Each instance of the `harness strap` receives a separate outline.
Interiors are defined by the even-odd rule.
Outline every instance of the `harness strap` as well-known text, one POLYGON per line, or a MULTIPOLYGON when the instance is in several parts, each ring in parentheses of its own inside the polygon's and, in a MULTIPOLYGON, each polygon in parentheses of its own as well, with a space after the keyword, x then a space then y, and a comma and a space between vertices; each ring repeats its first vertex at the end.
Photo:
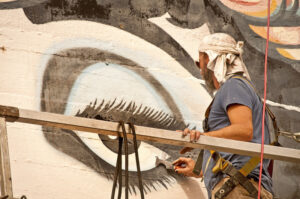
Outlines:
POLYGON ((225 174, 229 175, 230 179, 224 183, 220 189, 216 192, 215 197, 218 199, 220 199, 224 197, 230 193, 234 188, 236 186, 239 184, 245 188, 248 192, 250 196, 251 197, 256 198, 258 192, 257 190, 247 177, 249 173, 253 170, 260 161, 260 157, 253 157, 239 170, 236 169, 230 162, 225 160, 219 155, 224 161, 224 167, 221 171, 225 174))
POLYGON ((208 120, 208 119, 211 109, 213 103, 215 98, 214 97, 206 110, 205 115, 205 119, 203 123, 202 124, 203 130, 204 132, 208 132, 209 131, 208 120))
MULTIPOLYGON (((215 194, 215 198, 217 199, 221 199, 225 197, 239 184, 245 188, 248 192, 250 197, 255 198, 257 197, 258 192, 257 190, 247 177, 246 177, 243 175, 237 169, 235 173, 235 174, 229 178, 215 194)), ((233 168, 235 169, 234 166, 233 168)))
POLYGON ((117 131, 118 133, 118 144, 119 142, 118 149, 118 153, 116 166, 114 174, 113 186, 111 195, 111 199, 114 199, 116 188, 118 176, 119 178, 119 184, 118 197, 119 199, 121 198, 122 184, 122 150, 123 138, 121 136, 119 131, 117 131))
MULTIPOLYGON (((121 125, 122 131, 122 138, 119 131, 116 132, 118 132, 118 136, 119 144, 117 161, 114 176, 113 186, 112 190, 111 199, 114 199, 116 188, 117 182, 117 178, 118 180, 119 187, 118 194, 118 199, 121 199, 122 191, 122 145, 124 140, 125 158, 125 199, 128 199, 129 188, 129 184, 128 157, 128 144, 127 135, 124 122, 120 120, 118 128, 119 129, 121 125)), ((136 136, 135 129, 133 124, 129 123, 129 129, 133 135, 134 149, 136 160, 138 179, 139 183, 139 187, 141 194, 141 198, 144 199, 144 195, 142 183, 142 178, 140 169, 139 158, 138 153, 136 136)))
POLYGON ((128 183, 129 174, 128 169, 128 147, 127 134, 125 128, 124 122, 122 120, 120 123, 122 128, 122 132, 125 146, 124 145, 125 149, 125 199, 128 199, 129 184, 128 183))
POLYGON ((136 160, 137 172, 139 184, 139 188, 141 196, 141 199, 144 199, 144 195, 142 181, 142 177, 140 169, 139 157, 138 153, 137 144, 135 128, 133 124, 131 123, 129 123, 129 126, 133 135, 134 148, 136 160))

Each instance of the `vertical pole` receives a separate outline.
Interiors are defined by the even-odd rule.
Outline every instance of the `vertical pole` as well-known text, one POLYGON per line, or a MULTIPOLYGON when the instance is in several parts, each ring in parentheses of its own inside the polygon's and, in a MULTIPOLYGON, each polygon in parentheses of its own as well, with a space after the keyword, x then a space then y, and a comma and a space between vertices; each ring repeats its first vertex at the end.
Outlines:
MULTIPOLYGON (((5 192, 4 189, 4 175, 3 164, 2 157, 3 157, 1 148, 2 148, 0 144, 0 198, 2 195, 3 197, 5 193, 3 192, 5 192)), ((1 132, 0 135, 1 137, 1 132)))
POLYGON ((8 198, 13 198, 12 185, 11 173, 10 164, 9 151, 8 144, 8 140, 6 126, 6 119, 2 117, 0 117, 0 167, 1 175, 0 173, 1 187, 1 195, 3 196, 8 195, 8 198))

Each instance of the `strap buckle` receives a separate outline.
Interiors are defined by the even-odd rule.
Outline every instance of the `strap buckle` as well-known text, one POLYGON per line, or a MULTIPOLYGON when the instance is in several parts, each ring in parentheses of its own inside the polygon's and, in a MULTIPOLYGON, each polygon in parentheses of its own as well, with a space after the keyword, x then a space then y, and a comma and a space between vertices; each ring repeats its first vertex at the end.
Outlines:
POLYGON ((221 156, 218 152, 215 151, 211 154, 213 158, 216 162, 215 166, 212 168, 212 172, 215 173, 217 173, 221 171, 223 172, 228 166, 229 165, 231 165, 231 163, 223 158, 221 156))

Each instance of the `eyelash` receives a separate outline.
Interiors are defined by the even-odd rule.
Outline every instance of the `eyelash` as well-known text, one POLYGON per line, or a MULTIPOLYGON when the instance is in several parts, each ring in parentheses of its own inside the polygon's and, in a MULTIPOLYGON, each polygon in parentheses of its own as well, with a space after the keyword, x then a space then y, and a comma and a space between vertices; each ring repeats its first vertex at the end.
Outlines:
POLYGON ((112 121, 117 122, 121 120, 125 122, 131 122, 135 124, 135 125, 139 125, 164 129, 173 130, 183 129, 189 127, 183 121, 179 121, 174 117, 162 111, 158 111, 152 108, 148 107, 143 107, 143 105, 137 106, 131 101, 126 107, 126 102, 122 100, 115 106, 116 100, 115 98, 111 103, 110 101, 106 103, 104 99, 98 105, 97 99, 92 103, 88 104, 83 111, 78 110, 76 116, 80 117, 93 118, 101 120, 112 121))
MULTIPOLYGON (((117 99, 110 101, 106 102, 103 100, 98 104, 97 99, 85 107, 83 111, 79 110, 75 115, 79 117, 93 118, 101 120, 110 121, 114 121, 116 122, 122 120, 125 122, 132 122, 136 125, 140 125, 164 129, 174 130, 183 129, 189 126, 182 121, 179 121, 174 117, 162 111, 158 111, 152 108, 141 105, 138 106, 133 102, 126 103, 123 99, 118 103, 116 103, 117 99)), ((177 181, 178 179, 184 177, 174 173, 176 172, 166 170, 163 166, 160 165, 150 170, 142 172, 143 178, 143 185, 145 193, 147 193, 147 189, 150 193, 151 191, 150 186, 156 191, 156 184, 161 184, 164 188, 169 189, 167 184, 171 184, 173 180, 177 181), (157 178, 153 177, 153 172, 157 171, 160 175, 159 174, 157 178)), ((136 178, 130 177, 130 192, 136 193, 135 187, 137 184, 136 178)), ((158 143, 146 142, 152 145, 165 151, 166 146, 158 143)), ((173 146, 171 148, 175 151, 180 150, 173 146)), ((132 174, 136 172, 130 172, 132 177, 132 174)), ((110 175, 110 180, 113 174, 110 175)))

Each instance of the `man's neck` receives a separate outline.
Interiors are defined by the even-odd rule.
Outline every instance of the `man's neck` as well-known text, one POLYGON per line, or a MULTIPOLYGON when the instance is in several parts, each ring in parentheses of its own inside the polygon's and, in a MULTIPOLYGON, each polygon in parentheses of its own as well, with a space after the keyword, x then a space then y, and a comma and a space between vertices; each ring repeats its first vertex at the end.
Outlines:
POLYGON ((215 76, 214 74, 213 76, 213 83, 216 90, 218 90, 220 87, 220 85, 215 76))

